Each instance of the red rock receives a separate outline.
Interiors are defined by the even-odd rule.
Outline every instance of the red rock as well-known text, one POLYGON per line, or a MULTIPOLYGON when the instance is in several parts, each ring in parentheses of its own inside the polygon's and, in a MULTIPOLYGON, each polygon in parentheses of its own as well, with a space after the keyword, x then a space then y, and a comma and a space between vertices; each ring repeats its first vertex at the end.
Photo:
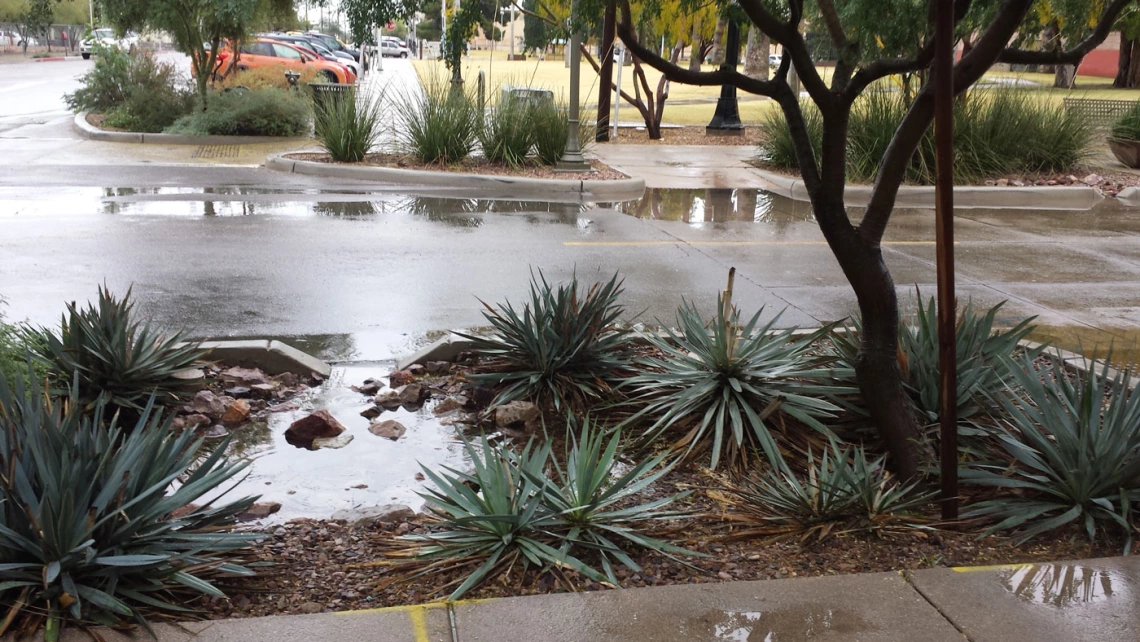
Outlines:
POLYGON ((240 383, 246 386, 251 386, 255 384, 261 384, 268 383, 268 378, 261 370, 254 368, 246 368, 235 366, 221 372, 222 380, 240 383))
POLYGON ((399 370, 392 372, 389 376, 389 385, 394 388, 410 384, 415 380, 415 376, 407 370, 399 370))
POLYGON ((193 398, 191 405, 196 412, 212 418, 219 418, 225 413, 226 407, 225 403, 222 398, 218 396, 209 390, 200 390, 193 398))
POLYGON ((395 441, 404 435, 406 431, 406 427, 394 420, 386 420, 371 424, 368 429, 372 434, 395 441))
POLYGON ((285 432, 286 441, 292 445, 302 448, 313 449, 313 440, 320 438, 329 438, 339 436, 346 428, 326 410, 319 410, 303 418, 293 422, 285 432))
POLYGON ((224 425, 234 425, 242 422, 249 416, 251 408, 249 402, 244 399, 236 399, 226 410, 221 419, 224 425))

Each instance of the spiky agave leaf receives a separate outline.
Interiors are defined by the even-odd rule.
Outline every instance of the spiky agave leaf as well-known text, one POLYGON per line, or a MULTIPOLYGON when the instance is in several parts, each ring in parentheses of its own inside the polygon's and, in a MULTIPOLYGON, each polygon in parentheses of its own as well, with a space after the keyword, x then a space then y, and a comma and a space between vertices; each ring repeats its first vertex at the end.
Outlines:
POLYGON ((759 446, 774 466, 781 454, 769 427, 770 418, 779 411, 827 435, 829 431, 819 420, 832 417, 841 409, 830 400, 851 390, 834 384, 829 358, 812 355, 813 345, 833 329, 828 325, 813 333, 799 333, 796 328, 774 330, 779 314, 760 326, 761 309, 742 326, 735 310, 728 311, 718 297, 717 315, 707 327, 696 306, 686 301, 678 311, 678 330, 667 329, 660 335, 647 333, 646 338, 662 355, 640 360, 646 371, 621 383, 635 404, 645 404, 626 424, 631 424, 646 416, 656 419, 642 434, 643 445, 660 439, 687 418, 697 418, 696 425, 675 443, 690 453, 696 446, 711 446, 711 467, 716 468, 722 457, 740 458, 749 446, 759 446))
POLYGON ((248 464, 228 461, 223 443, 206 458, 190 430, 177 437, 148 402, 132 430, 123 431, 113 419, 110 425, 102 425, 108 407, 100 400, 89 413, 82 410, 77 393, 62 401, 43 394, 34 378, 27 388, 19 377, 13 384, 0 376, 0 470, 0 532, 0 599, 17 606, 2 628, 34 628, 43 620, 45 604, 50 629, 65 620, 116 624, 129 617, 145 624, 147 612, 183 610, 181 591, 222 595, 208 580, 216 575, 251 575, 234 557, 257 536, 225 531, 256 498, 217 505, 216 498, 197 507, 190 506, 239 475, 248 464))
POLYGON ((1021 542, 1073 522, 1081 524, 1091 540, 1100 521, 1120 526, 1130 537, 1134 528, 1127 517, 1133 502, 1140 500, 1140 391, 1129 388, 1131 370, 1111 372, 1108 362, 1071 375, 1058 356, 1048 368, 1040 369, 1028 354, 1017 360, 1004 360, 1017 390, 1002 401, 1008 418, 1003 422, 999 442, 1009 459, 1009 465, 981 464, 962 470, 963 482, 1017 490, 1017 495, 1003 496, 974 505, 964 516, 997 521, 986 533, 1015 529, 1021 542))

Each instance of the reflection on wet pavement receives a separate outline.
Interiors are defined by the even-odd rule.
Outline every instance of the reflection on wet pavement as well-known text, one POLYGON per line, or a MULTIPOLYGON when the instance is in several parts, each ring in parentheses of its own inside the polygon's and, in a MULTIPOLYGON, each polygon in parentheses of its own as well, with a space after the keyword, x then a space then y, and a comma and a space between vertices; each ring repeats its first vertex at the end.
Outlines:
POLYGON ((765 223, 779 227, 790 223, 814 220, 809 206, 763 190, 749 189, 710 189, 701 190, 687 189, 649 189, 641 200, 618 204, 619 210, 638 218, 666 221, 678 221, 690 224, 741 222, 765 223))
POLYGON ((712 614, 712 638, 718 642, 805 642, 818 639, 846 639, 850 636, 873 629, 860 617, 847 611, 822 605, 807 605, 800 607, 780 608, 769 611, 726 611, 712 614))
POLYGON ((1116 579, 1107 571, 1074 564, 1032 564, 1000 572, 999 579, 1004 588, 1028 602, 1056 607, 1076 606, 1108 600, 1112 598, 1128 600, 1130 591, 1127 578, 1116 579))

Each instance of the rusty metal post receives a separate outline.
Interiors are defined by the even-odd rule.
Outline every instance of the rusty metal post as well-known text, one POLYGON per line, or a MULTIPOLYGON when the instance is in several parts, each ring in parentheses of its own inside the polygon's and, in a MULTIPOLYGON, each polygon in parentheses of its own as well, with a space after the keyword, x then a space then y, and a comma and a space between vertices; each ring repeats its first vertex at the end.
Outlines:
POLYGON ((958 475, 957 400, 954 261, 953 157, 953 114, 954 0, 932 0, 936 3, 935 26, 935 56, 933 74, 935 110, 936 195, 937 312, 940 374, 941 515, 944 521, 955 521, 958 516, 958 475))

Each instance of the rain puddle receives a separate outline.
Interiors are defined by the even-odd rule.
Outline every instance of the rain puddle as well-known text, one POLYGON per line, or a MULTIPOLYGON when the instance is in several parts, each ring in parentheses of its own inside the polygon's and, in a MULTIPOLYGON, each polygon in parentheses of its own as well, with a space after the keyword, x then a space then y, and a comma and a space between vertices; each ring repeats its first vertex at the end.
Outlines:
MULTIPOLYGON (((797 642, 823 638, 832 639, 833 635, 852 636, 869 629, 861 618, 844 610, 839 610, 819 605, 808 606, 780 609, 765 612, 753 611, 726 611, 712 622, 712 639, 721 642, 797 642)), ((834 639, 850 639, 845 636, 834 639)))
POLYGON ((430 403, 414 412, 401 409, 384 412, 379 419, 393 419, 406 426, 407 432, 396 442, 368 432, 369 421, 359 413, 371 405, 371 399, 349 388, 369 378, 386 379, 394 364, 390 362, 368 362, 336 366, 331 377, 321 386, 296 399, 298 409, 270 415, 268 423, 247 428, 235 435, 234 453, 253 459, 248 475, 228 496, 233 498, 260 494, 260 501, 281 503, 280 511, 264 522, 276 523, 299 517, 327 518, 337 511, 389 504, 404 504, 418 510, 424 502, 416 493, 426 482, 416 479, 422 465, 437 471, 446 466, 464 469, 468 464, 455 428, 441 425, 432 413, 430 403), (291 423, 318 409, 327 410, 347 428, 343 435, 353 438, 342 448, 311 451, 294 447, 286 442, 284 433, 291 423))
POLYGON ((1064 607, 1095 603, 1113 599, 1128 599, 1130 591, 1129 580, 1125 577, 1113 575, 1104 570, 1077 565, 1061 564, 1031 564, 1000 572, 999 577, 1003 587, 1027 602, 1056 607, 1064 607))
POLYGON ((677 221, 694 225, 735 222, 766 223, 776 227, 814 220, 810 206, 806 203, 786 198, 763 190, 751 189, 711 189, 648 189, 642 199, 616 205, 618 210, 638 218, 668 221, 677 221))

